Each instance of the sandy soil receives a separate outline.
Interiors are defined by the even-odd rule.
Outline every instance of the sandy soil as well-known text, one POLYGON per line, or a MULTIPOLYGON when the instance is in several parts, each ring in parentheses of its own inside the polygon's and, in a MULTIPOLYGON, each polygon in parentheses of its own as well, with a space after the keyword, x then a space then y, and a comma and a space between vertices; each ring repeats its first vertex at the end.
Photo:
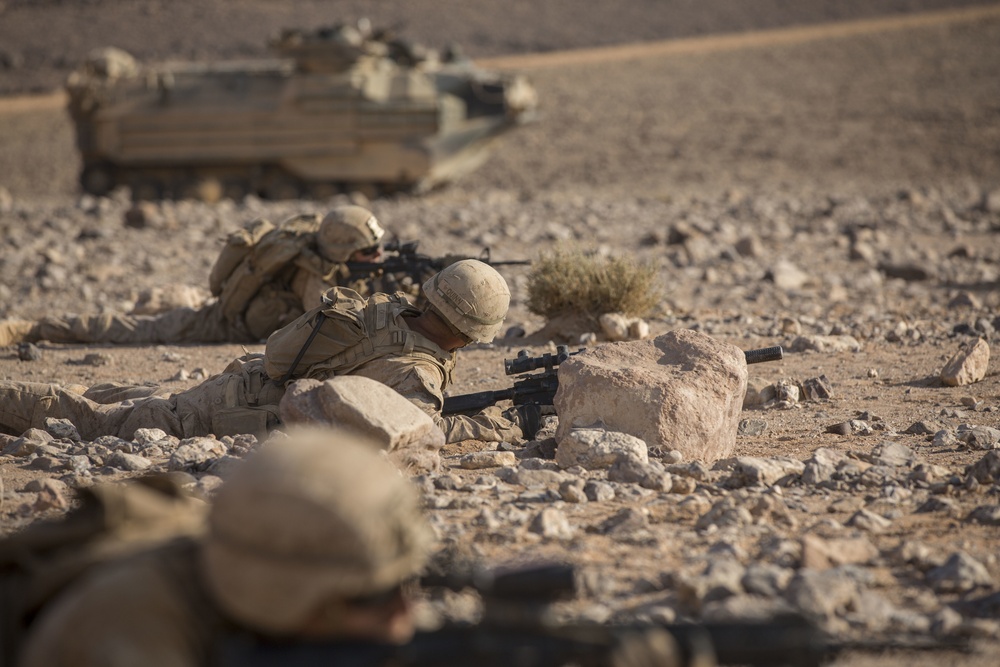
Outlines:
MULTIPOLYGON (((738 438, 738 456, 809 458, 819 446, 864 455, 884 440, 906 444, 927 462, 958 475, 984 455, 904 432, 914 422, 935 419, 954 431, 961 423, 1000 428, 1000 377, 995 356, 983 381, 966 387, 943 387, 937 375, 978 321, 995 322, 1000 313, 1000 204, 988 204, 1000 181, 1000 18, 980 17, 908 28, 716 49, 700 48, 525 68, 539 92, 543 117, 504 140, 491 162, 461 182, 423 198, 401 197, 372 203, 380 218, 404 238, 419 238, 428 253, 475 252, 489 245, 497 258, 527 257, 566 244, 612 253, 629 253, 660 268, 664 305, 650 320, 654 333, 690 326, 745 348, 792 343, 797 334, 851 333, 863 344, 860 352, 793 353, 782 362, 751 367, 751 376, 770 381, 826 376, 835 390, 832 399, 787 410, 747 411, 746 417, 767 421, 763 434, 738 438), (869 436, 827 434, 826 427, 867 412, 887 427, 869 436), (803 285, 776 285, 774 271, 785 259, 809 274, 803 285), (929 269, 924 280, 902 279, 891 270, 908 263, 929 269), (744 257, 732 249, 746 236, 763 246, 757 257, 744 257), (692 230, 706 245, 670 243, 672 230, 692 230), (859 239, 874 249, 869 258, 857 257, 859 239), (962 294, 972 306, 953 305, 962 294)), ((0 92, 50 92, 88 49, 114 42, 142 57, 229 57, 261 54, 261 45, 279 28, 360 15, 406 27, 406 34, 434 46, 457 41, 473 56, 492 57, 711 35, 966 6, 960 2, 592 2, 581 17, 574 2, 509 3, 339 2, 333 17, 327 2, 190 2, 82 3, 9 1, 0 5, 0 92)), ((61 109, 42 103, 0 114, 0 184, 11 197, 0 198, 0 316, 32 318, 51 313, 126 310, 141 289, 166 282, 203 285, 225 233, 255 216, 321 209, 333 202, 164 203, 145 229, 123 228, 124 202, 79 199, 71 125, 61 109)), ((474 527, 479 503, 433 511, 449 540, 485 562, 558 556, 595 567, 613 582, 607 599, 589 600, 619 613, 671 600, 666 574, 700 571, 716 538, 698 533, 673 498, 646 497, 561 507, 580 533, 570 541, 541 538, 517 524, 491 532, 474 527), (654 542, 637 545, 591 529, 628 506, 649 509, 654 542)), ((972 507, 998 503, 995 487, 954 493, 955 512, 924 512, 888 501, 884 487, 819 493, 785 489, 796 538, 841 524, 840 536, 859 533, 843 525, 859 506, 893 518, 891 529, 867 536, 878 550, 873 588, 900 608, 956 604, 963 595, 933 595, 887 555, 903 543, 920 542, 942 557, 960 548, 983 562, 995 582, 975 595, 998 591, 1000 528, 964 519, 972 507)), ((243 350, 236 345, 129 348, 43 345, 40 361, 20 361, 12 348, 0 350, 0 379, 88 384, 109 380, 191 387, 197 380, 173 380, 179 371, 215 373, 243 350)), ((526 343, 516 339, 461 353, 454 392, 504 386, 500 362, 526 343)), ((32 512, 27 482, 47 475, 10 458, 0 462, 6 497, 0 516, 3 533, 58 511, 32 512)), ((975 654, 852 656, 841 664, 993 664, 995 644, 975 654)), ((544 323, 524 307, 525 268, 504 269, 515 295, 509 322, 533 331, 544 323)), ((460 455, 492 445, 465 442, 445 449, 446 465, 467 486, 485 473, 458 469, 460 455)), ((725 538, 750 561, 769 559, 763 541, 748 533, 725 538)), ((724 493, 711 484, 703 495, 713 501, 724 493)))

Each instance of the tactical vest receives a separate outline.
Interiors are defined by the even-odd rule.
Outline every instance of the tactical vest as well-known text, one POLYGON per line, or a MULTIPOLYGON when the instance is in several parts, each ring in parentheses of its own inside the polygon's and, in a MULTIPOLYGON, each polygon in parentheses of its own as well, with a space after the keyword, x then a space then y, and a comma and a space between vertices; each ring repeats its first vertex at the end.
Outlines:
POLYGON ((276 226, 264 219, 256 220, 230 235, 210 273, 209 284, 211 293, 219 298, 219 303, 226 320, 233 322, 239 320, 254 297, 264 285, 271 281, 286 267, 297 267, 296 259, 313 245, 322 219, 317 214, 307 214, 293 217, 276 226))
POLYGON ((335 375, 349 374, 361 365, 382 357, 394 355, 424 359, 440 369, 444 375, 445 387, 450 381, 455 358, 425 337, 400 323, 398 319, 408 315, 417 315, 421 312, 400 294, 375 294, 367 299, 352 289, 339 287, 327 291, 323 298, 325 304, 306 313, 294 322, 272 334, 267 340, 264 357, 265 371, 272 380, 284 384, 296 379, 309 378, 323 380, 335 375))

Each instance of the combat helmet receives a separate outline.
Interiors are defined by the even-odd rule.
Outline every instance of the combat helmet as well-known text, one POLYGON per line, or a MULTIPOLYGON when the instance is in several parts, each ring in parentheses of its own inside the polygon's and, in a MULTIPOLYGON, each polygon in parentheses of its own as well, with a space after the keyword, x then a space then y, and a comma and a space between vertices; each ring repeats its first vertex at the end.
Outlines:
POLYGON ((270 634, 291 634, 319 608, 331 599, 349 599, 386 593, 419 572, 426 560, 432 542, 431 531, 420 513, 416 491, 380 453, 378 445, 352 433, 326 429, 298 427, 289 431, 289 437, 267 443, 245 460, 218 491, 209 514, 208 528, 201 554, 201 566, 210 594, 224 613, 245 626, 270 634))
POLYGON ((335 208, 323 218, 317 236, 317 249, 322 256, 331 261, 338 262, 346 262, 355 251, 378 245, 385 233, 379 222, 372 212, 360 206, 350 205, 335 208))
POLYGON ((478 260, 467 259, 451 264, 425 282, 422 289, 432 309, 436 312, 459 333, 471 341, 480 342, 490 342, 500 330, 509 307, 510 291, 504 278, 492 267, 478 260))

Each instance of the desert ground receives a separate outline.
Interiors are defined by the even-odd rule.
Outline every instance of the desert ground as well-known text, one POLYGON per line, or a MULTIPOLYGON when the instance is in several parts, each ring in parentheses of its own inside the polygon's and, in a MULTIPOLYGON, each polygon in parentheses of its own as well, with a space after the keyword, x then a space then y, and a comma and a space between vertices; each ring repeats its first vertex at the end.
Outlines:
MULTIPOLYGON (((530 259, 560 248, 634 257, 657 268, 660 305, 647 319, 653 334, 691 328, 745 349, 783 344, 785 360, 748 367, 751 386, 798 386, 823 376, 830 395, 747 409, 733 459, 713 466, 671 458, 668 442, 650 447, 675 482, 673 493, 607 479, 607 470, 562 470, 549 458, 551 443, 463 443, 444 447, 442 471, 417 477, 440 542, 439 561, 496 565, 566 559, 594 574, 591 587, 566 613, 574 617, 614 622, 719 619, 788 607, 811 614, 837 639, 969 639, 971 652, 852 652, 836 659, 840 665, 995 665, 1000 610, 1000 378, 995 351, 981 380, 948 387, 940 377, 950 358, 980 339, 995 347, 1000 313, 1000 5, 929 0, 856 2, 589 2, 583 12, 575 2, 170 2, 7 2, 0 10, 0 317, 32 319, 49 314, 129 311, 143 290, 176 283, 202 288, 226 234, 255 218, 325 210, 350 196, 321 201, 163 201, 146 205, 142 224, 126 224, 128 192, 97 198, 79 194, 72 124, 54 94, 69 71, 93 48, 114 44, 143 59, 218 59, 263 55, 266 40, 282 29, 367 17, 435 48, 458 42, 471 57, 527 74, 539 93, 541 118, 506 137, 481 169, 440 191, 369 202, 388 230, 431 254, 491 252, 494 259, 530 259), (463 456, 500 447, 518 455, 514 468, 465 469, 463 456), (761 459, 786 473, 749 478, 761 459)), ((0 349, 0 379, 88 385, 109 380, 186 389, 244 352, 241 345, 126 347, 42 344, 35 359, 21 359, 15 347, 0 349)), ((75 487, 137 475, 106 463, 111 451, 60 438, 42 447, 2 434, 0 534, 67 511, 75 487), (84 452, 91 469, 70 469, 67 456, 84 452)), ((504 267, 513 295, 507 336, 460 352, 454 394, 507 386, 501 362, 523 348, 544 353, 557 341, 534 336, 547 322, 526 308, 529 267, 504 267)), ((187 469, 192 487, 210 494, 226 467, 187 469)), ((175 440, 148 450, 151 469, 166 469, 175 440)), ((584 331, 562 336, 576 346, 584 331)), ((141 456, 144 444, 121 445, 141 456)))

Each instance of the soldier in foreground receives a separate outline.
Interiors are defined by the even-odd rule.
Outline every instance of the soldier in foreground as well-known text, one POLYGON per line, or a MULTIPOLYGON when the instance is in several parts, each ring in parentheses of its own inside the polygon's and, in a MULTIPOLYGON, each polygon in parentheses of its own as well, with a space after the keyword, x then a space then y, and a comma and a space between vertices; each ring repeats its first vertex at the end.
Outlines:
POLYGON ((219 491, 210 510, 205 536, 178 538, 147 551, 106 564, 76 582, 45 608, 29 630, 19 663, 23 667, 153 666, 188 667, 224 664, 226 641, 243 635, 294 641, 408 642, 415 624, 403 584, 422 570, 432 542, 431 533, 420 512, 415 491, 379 453, 377 446, 356 436, 334 431, 293 431, 289 439, 270 442, 240 465, 219 491))
MULTIPOLYGON (((263 340, 271 333, 319 304, 322 293, 333 286, 347 285, 363 294, 369 293, 368 281, 349 278, 348 262, 379 263, 382 259, 381 242, 385 232, 373 214, 361 206, 343 206, 334 209, 324 217, 313 214, 293 216, 276 227, 265 220, 257 220, 232 235, 215 263, 210 276, 210 289, 215 298, 199 308, 176 308, 157 315, 103 315, 48 317, 38 321, 0 320, 0 346, 44 340, 56 343, 168 344, 233 342, 252 343, 263 340)), ((377 290, 388 291, 396 289, 396 285, 377 284, 377 290)))
POLYGON ((361 375, 388 385, 434 418, 450 443, 468 439, 509 441, 534 435, 538 422, 538 406, 523 406, 505 413, 494 407, 474 415, 442 416, 443 394, 450 381, 458 349, 472 342, 490 342, 501 328, 509 306, 510 292, 504 278, 492 267, 476 260, 464 260, 452 264, 426 281, 422 288, 428 303, 421 311, 400 295, 376 294, 367 299, 347 288, 335 288, 326 293, 326 304, 310 311, 270 336, 264 353, 245 356, 233 361, 225 371, 188 390, 170 396, 151 396, 112 403, 99 403, 57 385, 0 381, 0 429, 17 435, 30 428, 44 428, 46 417, 70 419, 85 440, 109 434, 129 439, 138 428, 159 428, 176 437, 246 433, 262 434, 280 424, 278 405, 288 384, 303 377, 321 380, 344 374, 361 375))

